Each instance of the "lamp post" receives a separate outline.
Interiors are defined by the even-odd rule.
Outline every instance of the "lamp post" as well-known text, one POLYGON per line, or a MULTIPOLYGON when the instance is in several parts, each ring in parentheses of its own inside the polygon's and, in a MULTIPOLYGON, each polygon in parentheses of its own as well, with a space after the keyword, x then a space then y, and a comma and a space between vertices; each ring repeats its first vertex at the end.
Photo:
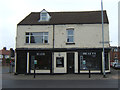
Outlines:
POLYGON ((103 77, 105 78, 106 77, 105 70, 105 56, 104 43, 104 24, 103 11, 103 0, 101 0, 101 10, 102 22, 102 39, 103 51, 103 77))

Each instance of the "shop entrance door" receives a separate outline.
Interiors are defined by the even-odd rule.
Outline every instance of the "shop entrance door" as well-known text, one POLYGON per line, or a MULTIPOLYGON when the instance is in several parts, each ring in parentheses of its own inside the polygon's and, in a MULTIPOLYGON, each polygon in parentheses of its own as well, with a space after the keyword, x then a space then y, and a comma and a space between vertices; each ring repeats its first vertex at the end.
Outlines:
POLYGON ((70 74, 74 73, 74 53, 67 53, 67 72, 70 74))

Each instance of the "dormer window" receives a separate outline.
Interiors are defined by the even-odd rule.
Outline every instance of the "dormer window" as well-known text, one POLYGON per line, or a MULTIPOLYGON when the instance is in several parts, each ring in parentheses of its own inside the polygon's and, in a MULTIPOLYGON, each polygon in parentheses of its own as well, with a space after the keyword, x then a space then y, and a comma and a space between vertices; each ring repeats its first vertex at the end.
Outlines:
POLYGON ((44 9, 43 9, 40 14, 40 18, 39 22, 44 21, 49 21, 50 20, 50 16, 46 10, 44 9))
POLYGON ((43 12, 45 13, 41 13, 41 19, 42 21, 46 21, 47 19, 47 13, 43 12))

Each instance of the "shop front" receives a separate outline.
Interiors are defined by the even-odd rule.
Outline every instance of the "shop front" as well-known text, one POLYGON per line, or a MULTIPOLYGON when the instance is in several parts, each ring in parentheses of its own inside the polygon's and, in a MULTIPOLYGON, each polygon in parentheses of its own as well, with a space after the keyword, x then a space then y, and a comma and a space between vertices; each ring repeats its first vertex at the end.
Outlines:
MULTIPOLYGON (((78 52, 78 57, 79 55, 78 60, 78 73, 88 73, 90 69, 91 73, 102 73, 103 69, 103 61, 102 54, 102 50, 82 50, 78 52)), ((105 69, 106 71, 110 71, 109 62, 109 51, 106 51, 105 54, 105 69)))
MULTIPOLYGON (((103 62, 102 49, 97 50, 93 49, 80 49, 78 50, 74 50, 56 51, 54 52, 49 50, 49 51, 34 50, 18 51, 17 52, 17 67, 16 72, 20 73, 21 74, 33 74, 35 68, 36 73, 39 74, 66 74, 83 73, 89 73, 89 69, 91 72, 92 73, 102 73, 103 71, 103 62), (34 60, 36 60, 36 65, 35 67, 34 60)), ((109 50, 105 50, 105 68, 106 72, 110 72, 110 57, 109 50)))
POLYGON ((16 65, 15 70, 17 74, 33 74, 34 72, 34 68, 37 74, 38 73, 43 74, 41 73, 47 74, 51 73, 52 69, 51 70, 52 64, 51 65, 52 61, 52 52, 48 51, 33 50, 16 50, 16 60, 17 58, 16 63, 16 65), (36 64, 35 65, 34 60, 36 60, 36 64))
POLYGON ((34 51, 36 52, 32 51, 34 52, 29 52, 29 58, 30 56, 29 61, 29 73, 34 73, 34 67, 36 69, 36 73, 51 73, 51 67, 52 57, 52 53, 50 52, 46 52, 42 51, 44 52, 36 51, 38 52, 34 51), (38 61, 37 62, 36 65, 34 65, 34 60, 38 61))

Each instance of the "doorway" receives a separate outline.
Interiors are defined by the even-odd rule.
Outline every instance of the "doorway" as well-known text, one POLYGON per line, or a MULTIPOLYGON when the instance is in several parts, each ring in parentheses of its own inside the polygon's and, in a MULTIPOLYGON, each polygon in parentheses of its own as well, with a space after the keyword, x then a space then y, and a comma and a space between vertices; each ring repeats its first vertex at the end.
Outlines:
POLYGON ((67 53, 67 70, 68 74, 73 74, 74 72, 74 53, 67 53))

